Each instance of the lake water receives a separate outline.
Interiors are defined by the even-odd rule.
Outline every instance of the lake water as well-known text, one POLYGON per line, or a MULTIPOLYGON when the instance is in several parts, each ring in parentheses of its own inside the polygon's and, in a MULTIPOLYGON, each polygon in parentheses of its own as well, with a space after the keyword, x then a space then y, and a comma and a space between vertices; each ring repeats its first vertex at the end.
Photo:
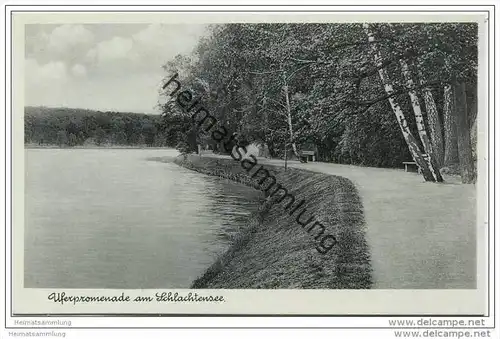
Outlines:
POLYGON ((152 157, 173 156, 178 152, 170 150, 109 149, 26 149, 25 154, 25 266, 24 285, 28 288, 189 288, 192 281, 202 274, 229 245, 233 234, 243 227, 249 214, 258 208, 260 192, 226 180, 196 173, 173 164, 147 160, 152 157))

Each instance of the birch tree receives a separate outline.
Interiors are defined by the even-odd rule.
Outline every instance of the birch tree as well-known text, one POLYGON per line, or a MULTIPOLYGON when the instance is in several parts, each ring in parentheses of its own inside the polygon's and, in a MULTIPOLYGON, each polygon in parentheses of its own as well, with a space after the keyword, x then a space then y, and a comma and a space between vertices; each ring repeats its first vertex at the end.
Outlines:
POLYGON ((290 137, 290 141, 292 148, 294 154, 296 158, 299 158, 299 156, 296 145, 295 140, 292 122, 289 93, 288 88, 287 75, 285 71, 282 72, 283 84, 283 90, 285 98, 286 106, 287 122, 289 129, 290 137))
POLYGON ((400 106, 393 97, 394 93, 394 90, 387 71, 383 66, 382 57, 376 45, 374 36, 368 24, 364 24, 364 28, 368 37, 368 43, 370 44, 376 67, 377 67, 380 78, 386 93, 387 93, 389 102, 395 115, 402 133, 414 160, 421 169, 423 177, 427 181, 436 181, 435 175, 429 165, 429 162, 421 151, 414 137, 408 127, 407 121, 400 106))
POLYGON ((418 97, 416 93, 414 83, 411 76, 407 63, 404 59, 400 59, 401 69, 406 82, 406 85, 408 89, 408 93, 410 97, 411 103, 414 113, 418 131, 425 153, 423 156, 427 163, 428 167, 431 172, 433 176, 435 181, 442 182, 443 180, 439 171, 439 168, 436 161, 434 157, 433 150, 426 130, 424 121, 418 97))
POLYGON ((439 118, 439 114, 431 89, 427 86, 425 86, 425 81, 421 75, 420 84, 424 86, 422 90, 425 105, 428 119, 428 124, 430 132, 432 150, 435 161, 438 169, 443 166, 444 158, 444 144, 442 130, 442 126, 439 118))

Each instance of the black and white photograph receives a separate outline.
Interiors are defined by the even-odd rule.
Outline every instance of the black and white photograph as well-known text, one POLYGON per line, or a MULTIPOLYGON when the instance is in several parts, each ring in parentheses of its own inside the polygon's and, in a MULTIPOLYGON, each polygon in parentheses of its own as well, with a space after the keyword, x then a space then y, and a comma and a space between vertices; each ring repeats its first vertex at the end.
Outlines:
POLYGON ((25 25, 25 242, 24 287, 33 288, 151 289, 155 288, 274 289, 476 289, 476 259, 477 97, 477 23, 381 23, 256 23, 171 25, 167 24, 41 24, 25 25))
MULTIPOLYGON (((415 20, 391 15, 385 20, 362 16, 341 20, 256 15, 243 20, 225 14, 205 21, 201 15, 182 20, 125 20, 83 16, 79 20, 60 12, 49 20, 27 20, 18 38, 25 60, 12 60, 23 71, 20 106, 24 141, 22 172, 13 172, 24 184, 22 215, 23 225, 14 225, 13 249, 18 291, 43 291, 45 302, 60 313, 78 313, 74 307, 96 302, 122 301, 202 304, 232 313, 231 292, 264 292, 256 304, 274 293, 294 304, 288 293, 315 293, 299 302, 316 306, 323 293, 367 291, 457 291, 477 292, 486 283, 485 266, 487 207, 488 108, 484 82, 484 27, 477 16, 455 21, 445 16, 415 20)), ((301 306, 275 305, 299 314, 301 306)), ((425 311, 434 298, 420 298, 425 311)), ((404 307, 411 308, 410 299, 399 299, 404 307)), ((250 296, 240 311, 250 310, 250 296)), ((322 306, 321 314, 329 314, 328 306, 322 306)), ((23 305, 23 313, 33 313, 23 305)), ((347 313, 355 308, 346 304, 347 313)))

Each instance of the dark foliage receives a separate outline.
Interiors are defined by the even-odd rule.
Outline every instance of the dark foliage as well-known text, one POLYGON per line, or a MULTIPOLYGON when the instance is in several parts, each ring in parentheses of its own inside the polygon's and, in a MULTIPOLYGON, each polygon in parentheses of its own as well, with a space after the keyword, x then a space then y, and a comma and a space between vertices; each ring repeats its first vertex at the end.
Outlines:
POLYGON ((87 145, 107 146, 114 145, 124 146, 175 147, 178 141, 178 136, 184 132, 175 121, 169 124, 159 116, 133 113, 105 112, 78 109, 35 107, 25 107, 25 144, 48 145, 56 145, 62 147, 69 147, 87 145))

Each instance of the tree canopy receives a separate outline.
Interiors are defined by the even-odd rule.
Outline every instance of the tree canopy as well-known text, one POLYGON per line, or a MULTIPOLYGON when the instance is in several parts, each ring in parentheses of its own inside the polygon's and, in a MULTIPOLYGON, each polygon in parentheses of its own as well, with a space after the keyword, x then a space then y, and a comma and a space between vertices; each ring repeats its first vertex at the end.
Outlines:
MULTIPOLYGON (((433 23, 369 24, 375 40, 370 44, 362 23, 336 24, 315 24, 264 23, 260 24, 228 24, 211 26, 210 35, 201 41, 191 57, 180 56, 165 66, 166 78, 178 72, 180 81, 202 100, 204 105, 219 122, 248 140, 267 144, 273 156, 283 156, 285 143, 296 142, 299 148, 312 144, 317 146, 319 160, 370 166, 397 167, 412 157, 387 98, 392 98, 399 103, 405 115, 410 133, 415 136, 417 146, 422 147, 422 142, 417 138, 420 132, 412 107, 407 80, 402 72, 402 60, 407 66, 417 96, 426 91, 426 104, 430 97, 437 108, 436 123, 444 123, 444 87, 457 81, 466 82, 470 98, 475 97, 477 69, 477 25, 466 23, 433 23), (382 67, 387 74, 394 90, 390 95, 385 92, 378 74, 382 67), (375 44, 383 59, 380 65, 375 65, 371 44, 375 44), (291 123, 286 118, 287 104, 290 109, 291 123)), ((184 114, 175 107, 175 101, 173 97, 162 107, 164 118, 169 119, 184 114)), ((192 151, 196 149, 196 144, 210 142, 195 134, 194 126, 185 128, 195 135, 190 138, 192 151)), ((444 138, 444 128, 431 135, 432 142, 439 134, 444 138)), ((428 113, 423 109, 424 124, 429 125, 428 113)), ((473 112, 469 119, 470 127, 475 119, 473 112)), ((186 136, 179 136, 187 142, 186 136)))

